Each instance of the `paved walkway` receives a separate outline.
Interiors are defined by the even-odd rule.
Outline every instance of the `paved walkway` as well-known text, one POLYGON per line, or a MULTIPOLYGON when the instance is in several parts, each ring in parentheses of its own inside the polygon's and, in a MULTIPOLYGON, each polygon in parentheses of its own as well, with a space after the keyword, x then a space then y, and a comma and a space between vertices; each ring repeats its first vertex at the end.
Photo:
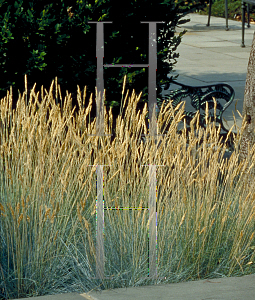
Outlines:
POLYGON ((94 291, 82 294, 74 293, 28 298, 35 300, 112 300, 154 300, 158 299, 163 300, 255 300, 255 274, 240 277, 224 278, 194 281, 172 284, 146 286, 142 287, 133 287, 116 289, 99 292, 94 291))
MULTIPOLYGON (((225 31, 225 19, 219 18, 211 17, 211 27, 206 27, 207 20, 207 16, 202 16, 195 14, 190 15, 191 21, 181 27, 185 28, 189 31, 183 38, 182 42, 178 49, 180 57, 176 66, 176 73, 180 74, 178 81, 188 84, 195 85, 201 85, 220 82, 228 83, 235 89, 236 97, 238 101, 237 108, 242 115, 243 99, 248 60, 255 27, 253 24, 245 33, 245 40, 246 48, 241 48, 241 23, 236 21, 229 20, 229 31, 225 31)), ((95 300, 115 300, 141 299, 152 300, 156 299, 165 300, 200 300, 204 299, 237 300, 255 300, 255 274, 241 277, 222 278, 189 282, 142 287, 133 287, 110 290, 99 292, 93 291, 86 294, 64 294, 51 296, 37 297, 33 299, 44 300, 82 300, 86 299, 95 300)), ((232 127, 232 123, 234 125, 232 111, 233 111, 238 122, 237 126, 241 126, 241 119, 235 109, 234 102, 227 110, 224 116, 232 127)))
MULTIPOLYGON (((186 17, 191 19, 191 21, 181 26, 175 31, 179 32, 186 28, 187 32, 183 37, 182 41, 177 50, 180 54, 175 66, 176 74, 179 74, 177 81, 190 85, 198 86, 203 85, 219 83, 226 83, 233 87, 235 91, 235 99, 223 114, 229 126, 224 122, 225 126, 230 129, 234 123, 233 112, 237 122, 237 126, 241 127, 242 120, 235 108, 235 102, 238 100, 236 108, 242 115, 243 106, 244 92, 248 63, 255 27, 253 24, 250 28, 245 27, 245 48, 241 48, 241 22, 229 20, 229 31, 225 31, 226 25, 225 18, 211 17, 210 27, 206 27, 208 16, 195 14, 191 14, 186 17)), ((233 131, 236 132, 235 128, 233 131)))

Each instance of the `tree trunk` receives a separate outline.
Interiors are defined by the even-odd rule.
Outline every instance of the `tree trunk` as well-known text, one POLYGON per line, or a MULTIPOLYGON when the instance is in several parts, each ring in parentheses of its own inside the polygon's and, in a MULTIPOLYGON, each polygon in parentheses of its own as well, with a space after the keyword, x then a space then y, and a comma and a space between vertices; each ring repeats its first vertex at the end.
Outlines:
MULTIPOLYGON (((248 64, 246 81, 245 90, 244 96, 243 111, 242 115, 244 119, 242 120, 247 122, 242 134, 239 151, 239 157, 241 161, 245 160, 249 158, 248 151, 250 148, 250 152, 255 143, 255 131, 254 133, 255 125, 255 33, 254 33, 252 45, 248 64)), ((249 182, 251 182, 252 178, 255 173, 253 167, 251 174, 249 177, 249 182)), ((251 165, 249 164, 247 168, 251 165)))

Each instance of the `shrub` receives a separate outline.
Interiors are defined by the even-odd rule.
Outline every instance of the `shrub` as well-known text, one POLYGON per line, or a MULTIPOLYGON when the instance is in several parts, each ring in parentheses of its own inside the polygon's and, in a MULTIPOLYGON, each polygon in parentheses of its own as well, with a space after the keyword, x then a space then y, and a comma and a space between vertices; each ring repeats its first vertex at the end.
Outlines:
MULTIPOLYGON (((178 56, 176 50, 181 41, 183 32, 175 36, 174 34, 176 26, 186 22, 182 18, 194 8, 203 6, 204 1, 197 3, 190 1, 185 2, 181 1, 166 0, 161 3, 155 0, 151 1, 126 1, 120 8, 119 1, 112 0, 94 1, 96 2, 74 0, 40 1, 36 0, 24 1, 10 1, 0 0, 0 71, 3 76, 0 85, 1 97, 5 96, 10 85, 13 85, 14 101, 14 108, 18 97, 17 89, 23 92, 23 75, 28 74, 28 86, 32 89, 34 81, 48 89, 52 81, 56 77, 65 90, 72 94, 73 104, 78 110, 78 103, 76 99, 77 84, 84 90, 85 83, 87 87, 87 92, 95 94, 96 72, 96 24, 87 24, 89 20, 113 21, 113 24, 105 24, 105 63, 148 63, 148 25, 138 23, 142 21, 165 20, 167 24, 162 24, 157 26, 158 44, 157 55, 158 59, 157 84, 157 94, 161 94, 161 85, 168 81, 167 75, 171 72, 178 56)), ((113 107, 113 114, 118 114, 120 106, 120 95, 124 76, 127 75, 127 88, 134 88, 138 94, 142 91, 141 103, 148 101, 148 76, 147 69, 116 69, 110 68, 105 70, 106 108, 113 107)), ((94 106, 93 111, 94 117, 96 110, 94 106)))

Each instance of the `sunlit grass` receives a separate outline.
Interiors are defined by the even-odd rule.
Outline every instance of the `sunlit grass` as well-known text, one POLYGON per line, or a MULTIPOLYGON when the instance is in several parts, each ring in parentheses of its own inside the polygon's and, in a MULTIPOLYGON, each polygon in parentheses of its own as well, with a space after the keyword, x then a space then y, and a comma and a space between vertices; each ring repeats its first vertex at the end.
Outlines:
MULTIPOLYGON (((255 242, 254 237, 254 218, 255 214, 254 187, 250 185, 251 173, 249 169, 254 153, 252 149, 250 158, 244 162, 239 160, 238 148, 245 123, 235 136, 235 150, 228 161, 222 160, 226 146, 219 141, 219 135, 213 122, 208 122, 206 129, 198 128, 197 115, 192 122, 188 145, 184 126, 183 134, 177 134, 177 125, 183 120, 184 104, 174 110, 170 103, 162 107, 157 120, 158 133, 167 133, 158 148, 153 141, 145 143, 141 140, 141 134, 148 134, 145 119, 147 107, 140 113, 135 113, 139 99, 134 93, 128 99, 128 92, 124 100, 122 114, 118 117, 114 142, 110 143, 110 137, 88 136, 96 133, 96 119, 91 123, 87 121, 92 105, 92 96, 86 108, 85 101, 86 94, 82 95, 78 88, 79 113, 73 116, 70 94, 63 100, 61 95, 53 94, 53 82, 49 91, 44 90, 43 101, 38 103, 38 94, 31 92, 28 105, 25 105, 25 94, 19 98, 16 110, 10 111, 11 93, 1 100, 0 157, 0 231, 0 297, 8 299, 68 292, 85 292, 97 288, 103 289, 151 284, 150 280, 142 279, 148 275, 148 210, 108 210, 104 212, 105 277, 112 275, 112 280, 95 280, 96 272, 96 164, 109 165, 104 167, 104 203, 106 207, 148 207, 149 189, 149 169, 148 164, 165 165, 157 167, 157 222, 158 276, 166 279, 156 281, 166 283, 225 276, 236 276, 254 273, 255 242), (56 96, 61 99, 61 104, 55 105, 56 96), (168 123, 169 130, 165 132, 168 123)), ((105 110, 105 133, 110 134, 112 130, 112 113, 105 110)))

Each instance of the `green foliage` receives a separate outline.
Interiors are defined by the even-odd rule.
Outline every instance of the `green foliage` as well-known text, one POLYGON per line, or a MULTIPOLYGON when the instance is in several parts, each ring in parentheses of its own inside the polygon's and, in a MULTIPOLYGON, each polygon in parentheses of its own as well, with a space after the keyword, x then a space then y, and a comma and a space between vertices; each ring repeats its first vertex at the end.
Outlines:
MULTIPOLYGON (((113 24, 104 24, 105 53, 104 64, 120 63, 131 64, 148 63, 148 24, 140 24, 140 21, 166 21, 166 23, 157 25, 157 97, 161 92, 161 85, 168 81, 167 75, 171 72, 179 56, 176 50, 181 41, 184 31, 178 35, 174 34, 176 26, 189 21, 182 19, 186 14, 194 10, 206 6, 204 1, 197 3, 193 1, 165 0, 160 3, 155 0, 151 1, 128 1, 120 6, 118 0, 77 1, 58 0, 53 2, 36 0, 24 1, 8 1, 0 0, 0 71, 3 78, 0 83, 0 97, 4 96, 11 85, 22 92, 24 88, 24 75, 27 74, 30 89, 36 81, 38 89, 42 84, 47 90, 52 81, 56 76, 63 89, 71 92, 74 100, 78 84, 82 90, 87 86, 87 99, 91 93, 95 94, 96 78, 96 24, 88 24, 88 21, 113 21, 113 24)), ((127 89, 135 89, 137 95, 142 90, 141 102, 148 101, 148 68, 110 68, 104 70, 104 86, 106 90, 106 98, 105 105, 120 108, 120 97, 124 76, 127 75, 127 89)))
MULTIPOLYGON (((28 74, 28 80, 32 84, 36 81, 38 85, 49 83, 55 76, 59 76, 59 81, 66 85, 69 81, 73 86, 73 77, 77 74, 77 70, 71 70, 72 61, 80 57, 82 63, 88 56, 87 51, 81 49, 81 47, 77 47, 74 31, 82 35, 89 31, 89 26, 84 24, 88 19, 75 16, 73 21, 67 11, 67 1, 57 1, 47 4, 40 1, 30 1, 28 4, 22 1, 16 1, 8 6, 6 1, 1 1, 1 16, 3 16, 0 20, 2 30, 1 35, 1 51, 4 51, 5 55, 0 64, 1 72, 5 72, 5 84, 1 83, 0 90, 4 91, 14 82, 16 82, 15 88, 23 90, 24 84, 24 74, 28 74), (69 46, 73 44, 73 49, 69 46)), ((89 62, 84 65, 83 74, 87 71, 86 66, 94 62, 89 62)), ((8 4, 12 3, 8 1, 8 4)), ((79 4, 81 10, 81 4, 79 4)))

